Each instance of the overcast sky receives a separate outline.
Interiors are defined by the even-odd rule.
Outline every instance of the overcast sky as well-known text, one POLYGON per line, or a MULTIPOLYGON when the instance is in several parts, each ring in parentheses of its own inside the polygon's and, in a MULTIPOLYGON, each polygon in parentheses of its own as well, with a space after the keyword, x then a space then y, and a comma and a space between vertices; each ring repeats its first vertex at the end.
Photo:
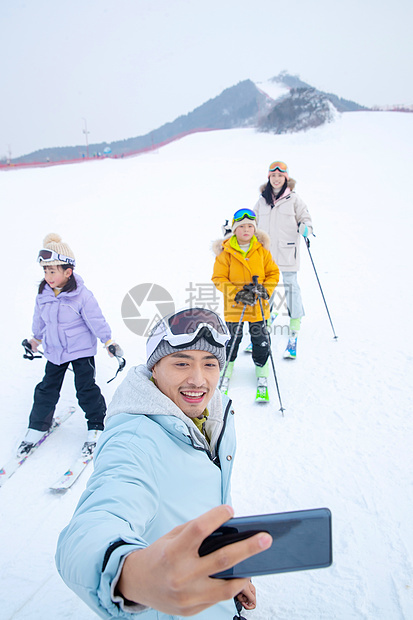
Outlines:
POLYGON ((0 158, 10 151, 13 157, 46 147, 85 144, 83 131, 86 121, 90 143, 123 139, 143 134, 190 111, 241 80, 265 81, 284 69, 318 88, 366 105, 413 102, 412 47, 413 0, 350 0, 335 2, 328 0, 29 0, 0 0, 0 70, 2 94, 0 101, 0 158))

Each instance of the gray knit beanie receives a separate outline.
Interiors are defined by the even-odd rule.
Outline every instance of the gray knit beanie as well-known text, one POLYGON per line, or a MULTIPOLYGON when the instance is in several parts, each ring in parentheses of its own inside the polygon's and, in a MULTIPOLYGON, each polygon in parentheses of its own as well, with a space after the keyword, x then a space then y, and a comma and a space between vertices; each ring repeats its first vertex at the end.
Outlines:
POLYGON ((226 346, 219 347, 211 344, 204 338, 202 337, 194 343, 186 347, 179 348, 173 347, 165 340, 161 340, 160 342, 148 359, 146 364, 148 369, 152 371, 153 366, 161 359, 166 356, 178 352, 190 350, 199 350, 211 353, 216 357, 219 363, 220 370, 222 370, 225 364, 226 358, 226 346))

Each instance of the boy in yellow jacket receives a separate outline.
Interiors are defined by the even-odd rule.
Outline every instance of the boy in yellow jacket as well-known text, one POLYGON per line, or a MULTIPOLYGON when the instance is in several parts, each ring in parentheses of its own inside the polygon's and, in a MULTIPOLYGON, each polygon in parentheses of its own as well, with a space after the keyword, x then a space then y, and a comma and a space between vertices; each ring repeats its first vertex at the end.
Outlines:
POLYGON ((232 348, 232 353, 220 389, 226 394, 243 333, 243 322, 249 322, 249 328, 252 344, 252 356, 255 366, 258 381, 257 400, 268 400, 267 380, 269 375, 267 321, 270 316, 269 299, 279 280, 280 272, 269 251, 270 240, 267 234, 257 229, 255 212, 249 209, 240 209, 234 215, 232 223, 232 235, 213 243, 213 250, 216 255, 212 280, 216 287, 224 294, 224 315, 231 337, 227 345, 227 359, 232 348), (253 276, 258 276, 258 285, 264 295, 262 299, 264 314, 263 320, 259 303, 254 303, 254 294, 244 289, 245 285, 253 284, 253 276), (236 333, 245 305, 245 310, 240 328, 236 333))

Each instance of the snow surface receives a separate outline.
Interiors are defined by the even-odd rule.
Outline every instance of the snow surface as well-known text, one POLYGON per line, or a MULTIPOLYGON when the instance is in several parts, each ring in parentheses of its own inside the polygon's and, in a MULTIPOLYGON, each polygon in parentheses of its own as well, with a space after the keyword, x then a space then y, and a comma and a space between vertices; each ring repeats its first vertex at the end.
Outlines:
POLYGON ((283 84, 276 81, 270 79, 263 82, 255 82, 256 87, 273 99, 274 101, 285 95, 287 95, 291 90, 283 84))
MULTIPOLYGON (((233 478, 233 502, 237 515, 294 510, 327 506, 332 510, 334 563, 331 568, 254 579, 258 592, 258 609, 243 615, 254 620, 413 619, 412 357, 411 280, 413 215, 410 189, 412 164, 413 116, 400 113, 358 113, 342 114, 336 122, 304 133, 277 136, 239 129, 193 135, 153 153, 131 159, 98 161, 40 169, 4 172, 1 177, 0 200, 4 210, 2 277, 5 302, 1 305, 2 343, 2 432, 0 436, 0 463, 8 461, 25 432, 34 387, 43 375, 43 360, 23 361, 20 341, 30 335, 34 299, 41 272, 34 259, 46 233, 59 232, 76 253, 78 270, 97 297, 130 366, 144 361, 144 339, 130 332, 121 319, 121 303, 128 290, 141 283, 157 283, 170 291, 177 307, 190 302, 192 287, 207 305, 213 261, 210 242, 220 236, 220 226, 238 207, 254 205, 269 162, 279 158, 288 162, 299 193, 311 208, 316 234, 310 247, 339 340, 335 341, 306 248, 302 246, 302 269, 299 277, 306 309, 295 362, 282 359, 286 335, 273 335, 273 351, 285 414, 282 418, 273 383, 270 405, 254 404, 254 376, 251 358, 240 351, 230 390, 237 414, 238 449, 233 478)), ((1 615, 2 620, 90 620, 96 617, 63 583, 55 570, 54 555, 58 534, 68 522, 90 474, 91 465, 67 495, 52 495, 48 488, 75 457, 87 430, 80 410, 0 489, 1 615)), ((117 365, 100 349, 97 356, 97 379, 108 401, 122 378, 107 384, 117 365)), ((68 372, 59 405, 75 403, 72 375, 68 372)), ((276 325, 288 324, 282 308, 276 325)), ((149 302, 144 312, 155 312, 149 302)))

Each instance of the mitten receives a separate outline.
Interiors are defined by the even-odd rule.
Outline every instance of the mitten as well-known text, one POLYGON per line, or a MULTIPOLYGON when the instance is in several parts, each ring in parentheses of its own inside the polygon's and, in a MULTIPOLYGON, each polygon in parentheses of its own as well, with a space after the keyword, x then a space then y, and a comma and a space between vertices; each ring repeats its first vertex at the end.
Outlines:
POLYGON ((258 283, 254 288, 253 290, 257 296, 267 300, 270 298, 269 294, 267 290, 262 284, 258 283))
POLYGON ((244 288, 237 292, 236 296, 235 294, 235 299, 236 303, 240 303, 244 305, 254 305, 256 301, 256 298, 254 293, 250 290, 244 287, 244 288))
POLYGON ((311 226, 310 229, 305 223, 301 222, 298 226, 298 232, 305 238, 306 238, 311 234, 312 230, 311 226))

